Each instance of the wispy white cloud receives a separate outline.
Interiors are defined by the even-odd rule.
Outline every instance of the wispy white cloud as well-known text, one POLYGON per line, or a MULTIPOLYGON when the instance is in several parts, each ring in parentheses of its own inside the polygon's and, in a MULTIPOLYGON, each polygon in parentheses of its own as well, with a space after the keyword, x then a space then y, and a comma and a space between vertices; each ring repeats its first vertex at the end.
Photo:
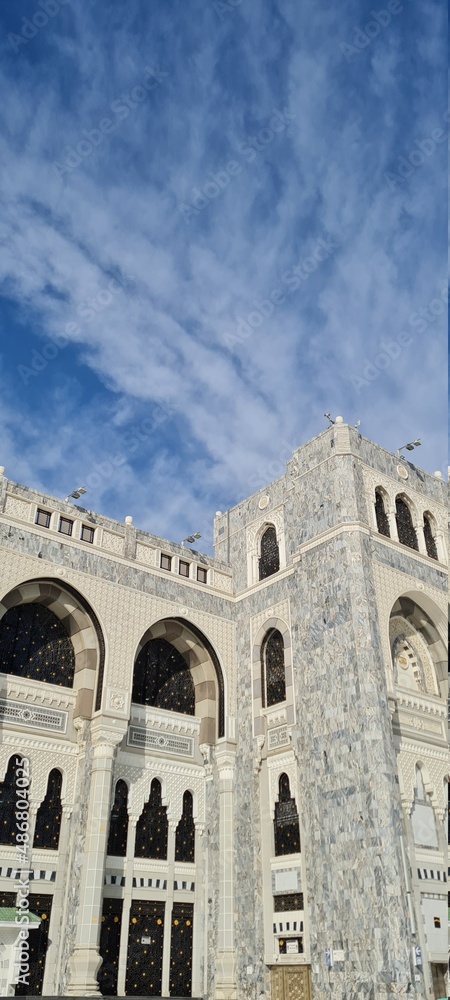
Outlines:
POLYGON ((443 122, 440 81, 432 82, 440 52, 438 4, 428 3, 413 25, 399 18, 349 64, 338 47, 357 21, 357 5, 351 2, 334 9, 322 2, 304 10, 289 0, 271 5, 242 4, 221 21, 213 10, 169 8, 160 0, 151 11, 146 7, 69 5, 35 42, 6 62, 2 82, 12 96, 2 114, 7 139, 2 150, 6 176, 0 271, 4 292, 24 327, 24 348, 14 342, 4 384, 17 391, 17 411, 7 404, 5 448, 10 474, 62 490, 75 467, 81 478, 112 457, 126 455, 125 435, 139 427, 153 404, 168 406, 171 416, 120 463, 120 476, 105 475, 89 501, 119 516, 134 512, 136 521, 167 536, 194 529, 215 511, 250 492, 255 481, 276 463, 284 442, 300 443, 321 429, 323 409, 338 411, 383 445, 396 448, 393 432, 423 434, 423 463, 432 471, 442 465, 444 392, 439 373, 445 364, 442 319, 438 317, 423 336, 409 324, 410 315, 438 295, 443 283, 443 232, 435 200, 444 178, 440 150, 393 191, 384 176, 416 141, 443 122), (169 74, 73 171, 56 178, 51 165, 111 112, 111 103, 129 95, 151 64, 169 74), (283 274, 311 254, 319 239, 339 241, 339 248, 234 349, 224 338, 276 288, 287 291, 283 274), (73 345, 39 375, 43 398, 33 414, 17 369, 43 341, 63 332, 73 345), (360 394, 351 380, 377 352, 379 344, 407 329, 414 343, 360 394), (233 158, 244 168, 186 225, 178 206, 233 158), (268 124, 275 109, 288 109, 296 117, 245 166, 242 146, 268 124), (55 396, 54 375, 58 364, 63 386, 89 384, 89 397, 78 410, 55 396), (50 394, 56 435, 45 449, 41 439, 50 394), (110 304, 98 310, 96 304, 113 279, 119 285, 110 304), (134 511, 124 510, 132 494, 134 511))

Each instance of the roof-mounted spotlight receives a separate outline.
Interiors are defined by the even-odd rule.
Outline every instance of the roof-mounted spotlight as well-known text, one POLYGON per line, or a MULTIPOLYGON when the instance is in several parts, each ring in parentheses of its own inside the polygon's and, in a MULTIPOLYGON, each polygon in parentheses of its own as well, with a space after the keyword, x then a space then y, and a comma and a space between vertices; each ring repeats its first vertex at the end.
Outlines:
POLYGON ((85 494, 87 491, 85 487, 81 486, 72 492, 65 498, 65 502, 69 502, 71 498, 75 499, 79 499, 80 496, 85 494))
POLYGON ((187 542, 191 544, 196 540, 201 538, 202 537, 200 533, 193 533, 182 540, 181 545, 183 548, 186 542, 187 542))
POLYGON ((416 439, 400 447, 397 451, 397 456, 402 458, 401 453, 404 450, 412 451, 415 448, 421 445, 420 439, 416 439))

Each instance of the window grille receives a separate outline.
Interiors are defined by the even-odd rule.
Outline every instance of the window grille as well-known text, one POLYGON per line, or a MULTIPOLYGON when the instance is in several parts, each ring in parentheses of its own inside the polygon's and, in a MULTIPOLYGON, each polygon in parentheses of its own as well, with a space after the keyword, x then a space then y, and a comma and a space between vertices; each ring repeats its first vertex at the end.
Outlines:
POLYGON ((286 697, 285 663, 284 654, 284 642, 281 634, 278 630, 274 629, 268 632, 263 642, 261 653, 262 667, 262 686, 265 693, 265 705, 269 707, 284 701, 286 697))
POLYGON ((50 528, 51 513, 42 509, 38 508, 35 520, 35 524, 46 528, 50 528))
POLYGON ((183 576, 188 578, 189 576, 190 567, 190 563, 186 562, 182 560, 179 560, 179 574, 183 576))
POLYGON ((274 912, 300 911, 304 909, 304 900, 303 893, 291 893, 274 897, 274 912))
POLYGON ((300 842, 299 819, 295 799, 291 796, 289 780, 287 774, 281 774, 279 781, 279 798, 275 806, 274 830, 275 836, 275 856, 279 856, 296 853, 300 852, 300 842))
POLYGON ((33 844, 33 848, 58 850, 62 815, 61 793, 62 785, 62 776, 59 770, 53 769, 49 776, 46 795, 38 810, 37 814, 33 844))
POLYGON ((192 953, 193 931, 193 904, 183 903, 174 903, 172 913, 170 972, 170 997, 190 997, 192 988, 192 953))
POLYGON ((97 975, 100 991, 104 996, 117 996, 117 987, 121 926, 123 902, 121 899, 115 899, 105 898, 103 902, 103 906, 99 952, 102 959, 102 964, 97 975))
POLYGON ((61 517, 59 524, 59 532, 64 534, 70 536, 72 535, 73 527, 73 521, 67 518, 61 517))
POLYGON ((17 606, 9 609, 0 621, 0 671, 61 686, 71 687, 73 683, 75 660, 73 645, 62 623, 49 609, 42 605, 30 603, 17 606))
POLYGON ((144 900, 133 900, 131 905, 129 931, 127 969, 125 991, 126 996, 161 996, 162 988, 162 975, 165 903, 160 901, 144 900))
POLYGON ((269 525, 262 536, 261 543, 259 566, 259 579, 262 580, 279 571, 280 566, 279 549, 275 526, 269 525))
POLYGON ((375 498, 375 509, 378 532, 385 536, 390 537, 390 529, 389 520, 385 510, 385 506, 384 499, 380 491, 376 491, 375 498))
POLYGON ((81 530, 81 540, 91 543, 95 542, 94 541, 95 529, 89 526, 82 525, 81 530))
POLYGON ((111 856, 126 857, 126 850, 129 818, 127 806, 128 796, 128 789, 126 784, 123 780, 119 780, 116 785, 114 801, 110 819, 110 824, 107 849, 107 855, 111 856))
POLYGON ((161 785, 158 779, 152 779, 150 797, 143 810, 137 824, 136 830, 135 857, 167 859, 168 823, 166 809, 161 800, 161 785))
POLYGON ((16 906, 16 902, 17 892, 6 892, 0 892, 0 907, 12 908, 16 906))
POLYGON ((161 568, 171 571, 172 561, 172 557, 168 555, 162 553, 161 556, 160 564, 161 568))
MULTIPOLYGON (((16 803, 19 798, 16 774, 22 759, 20 756, 15 755, 10 758, 4 780, 0 785, 0 843, 5 845, 16 846, 16 814, 18 811, 16 803)), ((27 813, 26 808, 23 812, 27 813)))
POLYGON ((203 583, 207 583, 207 571, 205 568, 201 567, 197 567, 197 581, 203 583))
POLYGON ((436 560, 438 559, 437 547, 430 519, 428 515, 424 514, 423 528, 426 548, 428 556, 436 560))
POLYGON ((53 897, 46 894, 29 894, 29 911, 39 917, 41 921, 37 929, 32 930, 29 935, 29 979, 28 984, 23 983, 16 985, 15 996, 37 996, 42 995, 46 956, 48 944, 50 921, 53 897))
POLYGON ((132 695, 132 701, 137 704, 144 704, 189 715, 195 715, 195 692, 194 683, 187 662, 179 651, 164 639, 150 639, 139 653, 135 664, 132 695))
POLYGON ((191 793, 188 791, 183 794, 183 812, 176 829, 175 846, 175 861, 183 862, 194 863, 195 859, 195 826, 193 816, 193 799, 191 793))
POLYGON ((399 541, 403 544, 413 549, 418 550, 418 542, 416 532, 413 523, 410 509, 406 503, 401 497, 396 497, 396 521, 399 541))

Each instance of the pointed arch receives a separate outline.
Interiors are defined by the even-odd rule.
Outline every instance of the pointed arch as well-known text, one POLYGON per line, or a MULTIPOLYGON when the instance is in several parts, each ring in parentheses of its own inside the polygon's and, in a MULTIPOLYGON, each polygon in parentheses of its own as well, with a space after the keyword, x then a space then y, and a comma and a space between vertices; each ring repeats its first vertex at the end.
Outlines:
POLYGON ((37 812, 33 844, 33 848, 58 851, 62 817, 62 806, 61 797, 63 776, 59 769, 52 769, 48 779, 46 795, 37 812))
MULTIPOLYGON (((183 658, 194 687, 195 715, 201 720, 200 733, 200 743, 211 744, 225 735, 225 700, 224 677, 219 659, 210 641, 194 623, 176 617, 158 621, 147 630, 138 646, 135 663, 137 664, 142 648, 152 639, 161 639, 183 658)), ((190 684, 186 675, 182 678, 190 684)))
POLYGON ((423 516, 423 530, 427 555, 431 558, 438 560, 438 556, 436 536, 436 525, 434 517, 432 516, 430 512, 426 511, 423 516))
POLYGON ((397 530, 399 542, 417 551, 419 550, 417 535, 413 521, 411 503, 407 497, 403 494, 398 494, 395 500, 397 530))
MULTIPOLYGON (((21 767, 22 757, 18 754, 13 754, 9 759, 4 779, 0 784, 0 844, 12 846, 16 846, 16 815, 18 811, 17 806, 17 789, 18 787, 17 778, 21 771, 21 767)), ((29 810, 24 810, 26 814, 29 810)))
POLYGON ((182 815, 176 828, 175 841, 175 861, 189 863, 195 863, 195 824, 193 814, 193 795, 189 790, 184 792, 183 797, 183 808, 182 815))
POLYGON ((261 648, 261 662, 263 706, 270 707, 286 700, 286 680, 284 646, 284 640, 280 630, 273 628, 266 633, 261 648))
POLYGON ((274 831, 275 849, 275 856, 281 856, 300 852, 301 847, 300 840, 299 817, 295 799, 291 794, 289 776, 283 772, 279 778, 279 789, 278 800, 275 804, 274 831))
POLYGON ((389 520, 388 514, 386 512, 386 506, 389 502, 389 498, 381 486, 375 489, 375 515, 378 532, 387 537, 391 536, 389 520))
POLYGON ((59 622, 73 645, 75 658, 73 684, 77 697, 74 713, 75 717, 91 718, 93 712, 100 708, 101 703, 105 654, 105 647, 102 629, 94 611, 82 595, 68 584, 49 578, 23 581, 0 600, 0 627, 4 617, 10 610, 32 604, 48 610, 59 622))
POLYGON ((159 779, 155 778, 151 781, 150 796, 144 807, 136 827, 135 858, 154 858, 167 861, 168 831, 167 809, 162 802, 162 787, 159 779))
POLYGON ((259 579, 262 580, 278 572, 280 568, 280 555, 276 529, 274 524, 268 524, 265 528, 261 537, 260 542, 259 573, 259 579))
POLYGON ((128 812, 128 787, 125 780, 121 779, 116 783, 115 790, 114 799, 111 812, 107 848, 107 856, 126 857, 126 851, 128 832, 129 817, 128 812))

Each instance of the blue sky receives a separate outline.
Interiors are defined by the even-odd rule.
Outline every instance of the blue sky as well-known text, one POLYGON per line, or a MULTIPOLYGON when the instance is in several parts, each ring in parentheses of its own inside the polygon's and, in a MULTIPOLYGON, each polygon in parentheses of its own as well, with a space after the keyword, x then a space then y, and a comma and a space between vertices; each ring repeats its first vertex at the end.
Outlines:
POLYGON ((91 4, 83 0, 21 0, 2 9, 2 133, 5 184, 2 216, 0 389, 1 461, 9 477, 62 497, 80 483, 88 483, 87 506, 122 520, 129 513, 140 527, 175 540, 199 529, 208 548, 214 511, 232 505, 278 475, 292 450, 325 427, 324 410, 361 424, 361 433, 392 450, 418 435, 424 441, 416 462, 430 472, 446 469, 445 137, 447 133, 444 4, 393 0, 384 5, 288 0, 160 0, 91 4))

